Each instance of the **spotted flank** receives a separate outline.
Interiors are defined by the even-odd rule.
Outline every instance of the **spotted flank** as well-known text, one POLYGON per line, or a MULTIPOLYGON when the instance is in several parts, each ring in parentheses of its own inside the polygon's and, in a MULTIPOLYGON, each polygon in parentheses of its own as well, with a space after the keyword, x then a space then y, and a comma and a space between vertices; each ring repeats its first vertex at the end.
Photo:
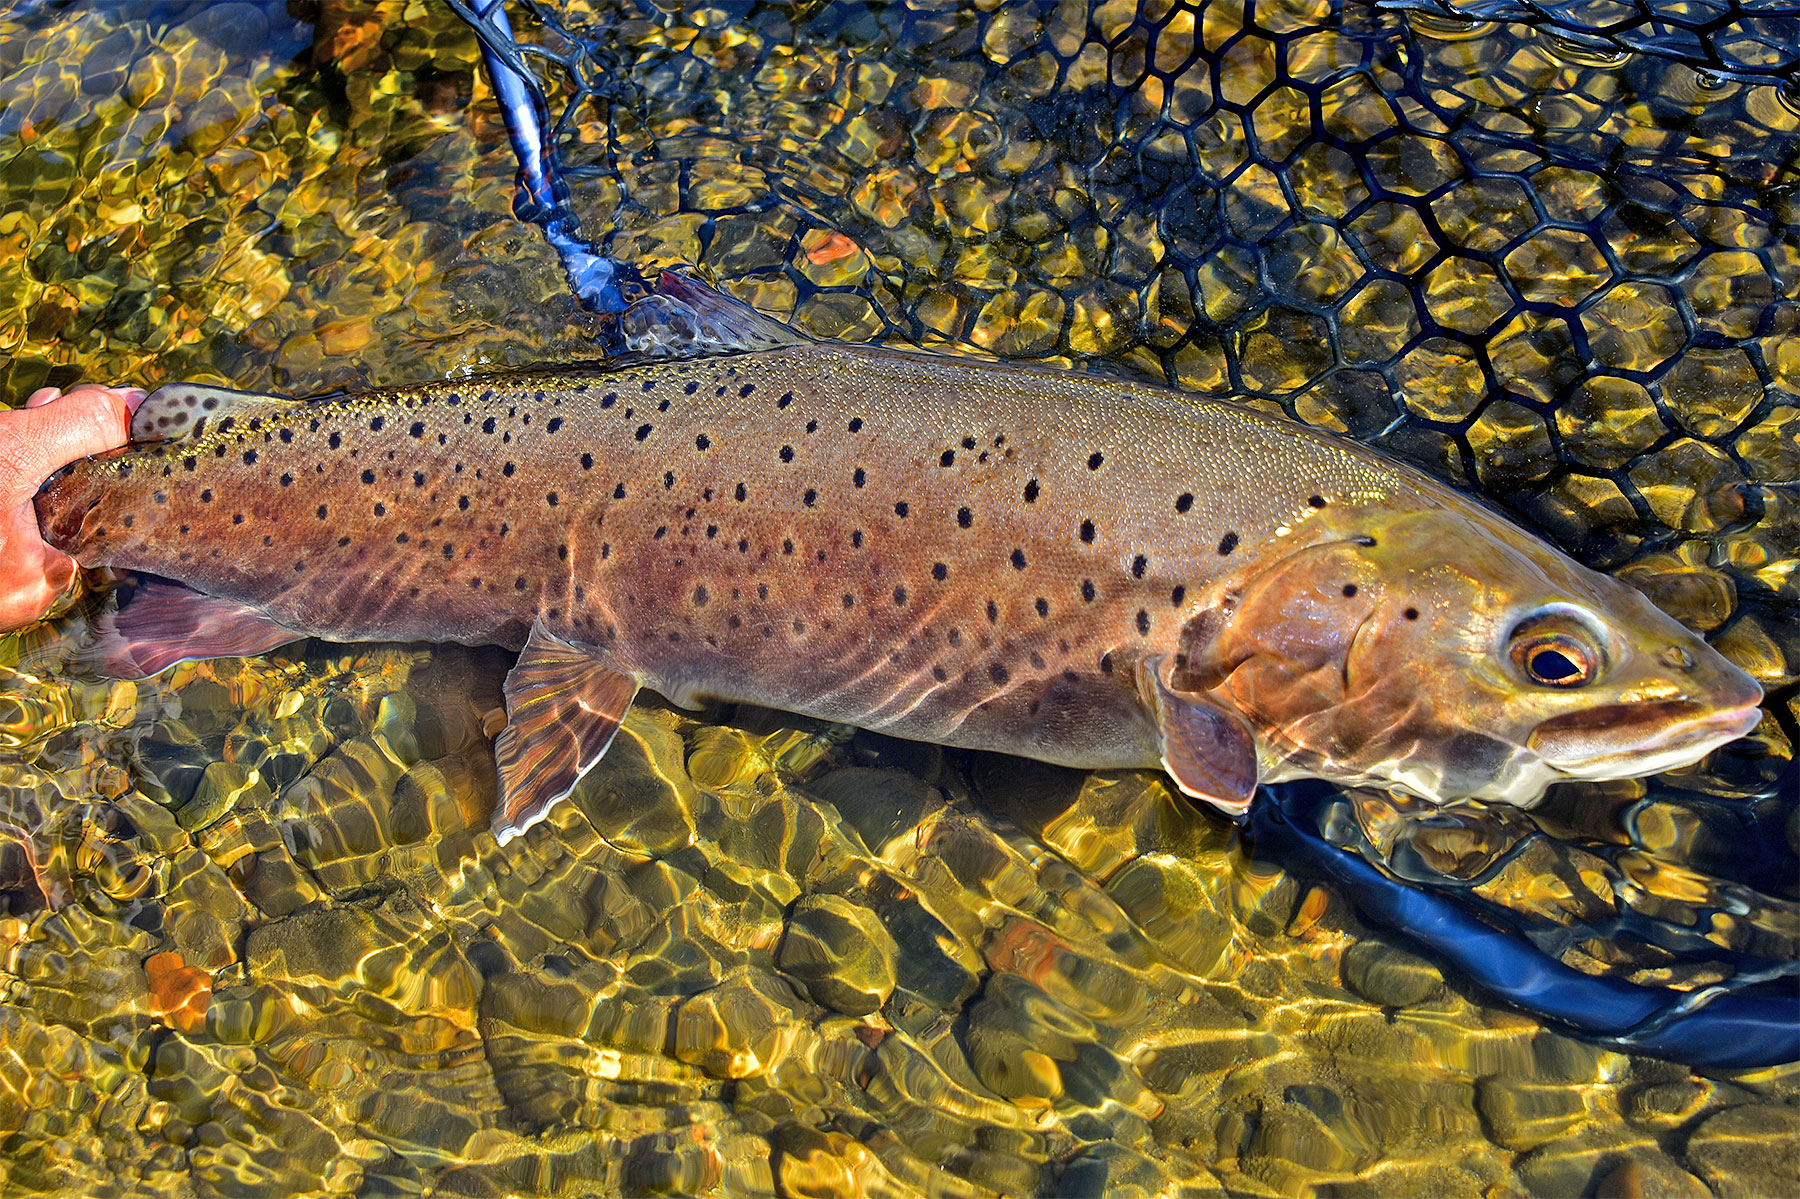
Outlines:
POLYGON ((88 565, 140 572, 157 579, 101 630, 97 661, 108 673, 149 674, 185 657, 254 653, 292 639, 457 641, 523 650, 506 689, 509 723, 496 743, 503 789, 493 826, 504 840, 530 828, 601 758, 640 686, 687 705, 712 697, 748 701, 908 737, 1092 768, 1163 768, 1183 792, 1239 816, 1263 782, 1305 776, 1392 786, 1435 801, 1474 797, 1529 805, 1559 778, 1618 778, 1690 762, 1757 723, 1758 685, 1626 586, 1585 569, 1458 494, 1366 449, 1256 411, 1103 376, 813 341, 695 282, 666 273, 657 293, 620 320, 636 351, 623 362, 300 402, 186 385, 162 387, 138 410, 132 451, 68 468, 36 500, 47 538, 88 565))

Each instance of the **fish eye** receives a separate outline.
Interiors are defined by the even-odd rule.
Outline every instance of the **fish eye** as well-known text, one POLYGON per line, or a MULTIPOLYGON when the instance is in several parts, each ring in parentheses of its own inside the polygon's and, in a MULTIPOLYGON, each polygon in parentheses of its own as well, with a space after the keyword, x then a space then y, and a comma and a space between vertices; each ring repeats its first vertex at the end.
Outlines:
POLYGON ((1509 653, 1514 667, 1528 680, 1542 686, 1567 689, 1585 686, 1597 676, 1601 663, 1601 653, 1586 630, 1565 615, 1553 613, 1529 618, 1515 629, 1510 640, 1509 653))

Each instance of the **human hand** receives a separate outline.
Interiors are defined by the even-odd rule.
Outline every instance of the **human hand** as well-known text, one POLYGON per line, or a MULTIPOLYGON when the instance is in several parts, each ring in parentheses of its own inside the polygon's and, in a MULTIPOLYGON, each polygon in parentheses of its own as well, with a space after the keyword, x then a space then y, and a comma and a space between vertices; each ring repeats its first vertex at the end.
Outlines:
POLYGON ((33 392, 22 409, 0 411, 0 632, 20 628, 40 618, 68 586, 78 567, 73 559, 43 542, 32 500, 44 478, 72 461, 127 443, 131 416, 146 394, 141 390, 84 384, 65 394, 53 387, 33 392))

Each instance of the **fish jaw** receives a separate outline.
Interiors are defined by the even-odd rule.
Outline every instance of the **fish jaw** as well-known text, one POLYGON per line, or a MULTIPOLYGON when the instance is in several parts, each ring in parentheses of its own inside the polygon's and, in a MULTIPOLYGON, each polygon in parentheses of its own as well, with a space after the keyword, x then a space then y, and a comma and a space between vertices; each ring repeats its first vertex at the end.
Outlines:
POLYGON ((1529 739, 1530 748, 1563 777, 1593 781, 1633 777, 1687 766, 1717 749, 1752 732, 1761 722, 1762 712, 1756 701, 1718 708, 1690 700, 1673 700, 1634 705, 1612 705, 1545 721, 1529 739))

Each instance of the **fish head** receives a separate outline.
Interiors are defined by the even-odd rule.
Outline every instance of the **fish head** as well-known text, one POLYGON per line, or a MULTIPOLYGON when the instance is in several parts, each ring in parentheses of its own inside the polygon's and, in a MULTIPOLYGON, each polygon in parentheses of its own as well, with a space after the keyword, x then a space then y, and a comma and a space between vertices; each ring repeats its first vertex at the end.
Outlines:
POLYGON ((1756 727, 1762 690, 1753 679, 1629 586, 1584 567, 1484 510, 1433 507, 1395 513, 1373 512, 1317 529, 1302 548, 1271 556, 1220 589, 1184 633, 1182 685, 1241 715, 1256 737, 1265 780, 1304 776, 1386 785, 1438 803, 1473 798, 1531 806, 1558 780, 1638 777, 1688 764, 1756 727))

